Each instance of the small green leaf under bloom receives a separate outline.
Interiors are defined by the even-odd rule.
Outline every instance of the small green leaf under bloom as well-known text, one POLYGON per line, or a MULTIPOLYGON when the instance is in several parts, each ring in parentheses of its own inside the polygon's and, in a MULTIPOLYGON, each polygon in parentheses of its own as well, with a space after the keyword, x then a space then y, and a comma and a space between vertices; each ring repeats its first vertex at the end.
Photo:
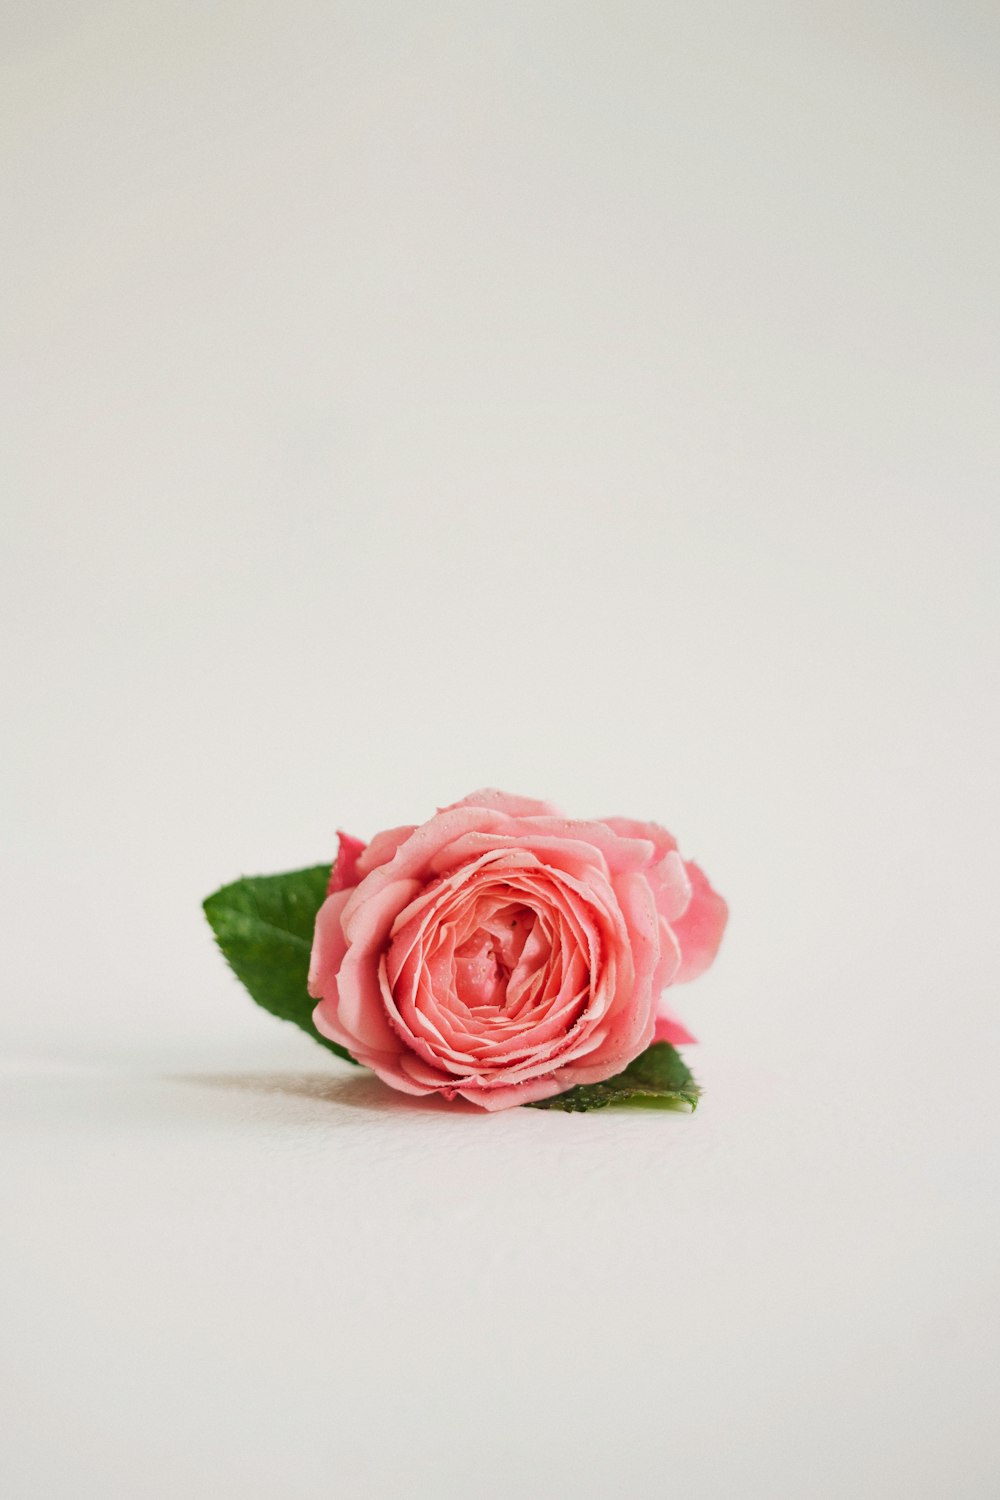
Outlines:
POLYGON ((653 1044, 630 1063, 622 1073, 597 1083, 577 1086, 562 1094, 532 1103, 525 1107, 580 1112, 615 1105, 654 1108, 695 1108, 701 1091, 690 1070, 680 1055, 668 1042, 658 1042, 653 1044))
POLYGON ((325 898, 330 868, 329 864, 272 876, 246 877, 222 888, 204 900, 203 907, 218 944, 229 965, 257 1003, 276 1017, 293 1022, 319 1043, 347 1061, 354 1062, 346 1050, 318 1033, 311 1018, 315 1002, 308 994, 307 981, 315 917, 325 898))

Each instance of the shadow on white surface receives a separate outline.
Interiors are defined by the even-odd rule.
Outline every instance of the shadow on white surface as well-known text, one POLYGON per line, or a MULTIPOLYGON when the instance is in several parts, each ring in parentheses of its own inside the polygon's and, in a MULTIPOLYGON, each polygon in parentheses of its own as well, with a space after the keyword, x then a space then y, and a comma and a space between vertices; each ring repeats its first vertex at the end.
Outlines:
POLYGON ((448 1102, 434 1096, 412 1096, 391 1089, 369 1072, 343 1077, 320 1074, 284 1072, 243 1073, 198 1073, 169 1075, 164 1081, 227 1091, 237 1091, 261 1097, 277 1096, 316 1100, 382 1114, 395 1111, 415 1111, 448 1114, 459 1112, 472 1116, 484 1116, 484 1112, 460 1101, 448 1102))

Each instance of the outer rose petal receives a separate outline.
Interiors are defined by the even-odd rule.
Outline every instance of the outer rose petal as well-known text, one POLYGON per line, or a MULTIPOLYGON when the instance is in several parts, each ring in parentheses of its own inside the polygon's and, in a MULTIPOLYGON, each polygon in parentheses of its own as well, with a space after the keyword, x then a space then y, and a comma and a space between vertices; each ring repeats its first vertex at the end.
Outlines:
POLYGON ((653 891, 658 911, 663 918, 672 923, 682 916, 690 904, 692 892, 690 879, 683 861, 677 851, 670 851, 664 858, 647 870, 646 874, 653 891))
POLYGON ((651 821, 643 821, 618 817, 606 817, 601 820, 604 824, 623 837, 648 840, 654 844, 656 851, 656 861, 662 860, 666 854, 677 848, 677 841, 663 826, 651 821))
POLYGON ((374 869, 391 860, 400 846, 416 831, 416 825, 406 825, 381 832, 375 835, 357 861, 357 871, 359 879, 365 876, 374 869))
POLYGON ((694 862, 686 862, 686 869, 692 888, 691 901, 683 916, 671 924, 681 950, 681 963, 674 982, 685 982, 696 978, 707 969, 716 956, 727 923, 728 909, 726 902, 712 887, 700 868, 694 862))
MULTIPOLYGON (((470 832, 450 841, 430 863, 430 869, 437 874, 491 851, 508 847, 533 851, 546 863, 578 875, 587 868, 596 868, 606 879, 609 872, 620 873, 643 869, 648 865, 651 847, 648 842, 621 839, 607 831, 603 825, 567 824, 566 820, 536 819, 530 818, 511 825, 510 831, 470 832)), ((688 890, 685 876, 684 889, 688 890)))
POLYGON ((522 1083, 492 1088, 464 1088, 456 1091, 459 1096, 488 1111, 496 1111, 541 1100, 564 1091, 568 1085, 552 1074, 543 1077, 527 1080, 522 1083))
POLYGON ((357 884, 361 877, 357 869, 358 861, 366 846, 363 841, 338 830, 339 845, 337 858, 332 868, 327 888, 327 895, 351 888, 357 884))
POLYGON ((660 937, 660 956, 654 976, 653 987, 654 994, 659 996, 675 979, 681 965, 681 950, 672 926, 661 916, 659 921, 660 937))
POLYGON ((330 894, 321 906, 316 918, 308 979, 308 989, 311 996, 315 998, 335 988, 337 974, 346 952, 347 944, 344 936, 340 918, 349 895, 348 891, 338 891, 330 894))
POLYGON ((479 807, 501 812, 513 817, 528 817, 545 816, 559 818, 563 817, 561 811, 550 803, 505 793, 495 788, 485 788, 439 810, 445 812, 468 806, 479 807))
POLYGON ((671 1011, 661 1004, 655 1023, 654 1041, 659 1042, 665 1041, 673 1045, 694 1044, 697 1040, 671 1011))

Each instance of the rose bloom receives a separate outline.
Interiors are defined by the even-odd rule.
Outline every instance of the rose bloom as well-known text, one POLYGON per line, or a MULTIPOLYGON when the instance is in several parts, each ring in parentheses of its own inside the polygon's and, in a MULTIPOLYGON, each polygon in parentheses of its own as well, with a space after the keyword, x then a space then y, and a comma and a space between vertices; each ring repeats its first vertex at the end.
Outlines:
POLYGON ((381 832, 367 844, 342 833, 326 899, 317 916, 309 976, 316 1028, 395 1088, 418 1095, 437 1092, 495 1110, 539 1100, 616 1074, 656 1039, 680 1044, 694 1040, 659 998, 669 985, 695 978, 713 961, 726 924, 727 906, 696 865, 680 858, 673 837, 657 824, 613 817, 594 821, 569 820, 548 804, 487 789, 441 810, 425 823, 381 832))

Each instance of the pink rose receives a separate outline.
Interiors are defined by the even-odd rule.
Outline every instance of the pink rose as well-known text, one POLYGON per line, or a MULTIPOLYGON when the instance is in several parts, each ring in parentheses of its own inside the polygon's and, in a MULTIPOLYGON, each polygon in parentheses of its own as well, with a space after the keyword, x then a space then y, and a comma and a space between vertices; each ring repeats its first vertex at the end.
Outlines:
POLYGON ((656 824, 616 818, 594 821, 568 820, 548 804, 487 789, 440 811, 425 823, 381 832, 367 845, 344 834, 314 935, 309 978, 316 1028, 395 1088, 414 1094, 458 1095, 490 1111, 530 1102, 615 1075, 656 1039, 680 1043, 694 1040, 659 999, 667 985, 694 978, 713 961, 725 927, 728 908, 695 864, 683 861, 670 834, 656 824))

